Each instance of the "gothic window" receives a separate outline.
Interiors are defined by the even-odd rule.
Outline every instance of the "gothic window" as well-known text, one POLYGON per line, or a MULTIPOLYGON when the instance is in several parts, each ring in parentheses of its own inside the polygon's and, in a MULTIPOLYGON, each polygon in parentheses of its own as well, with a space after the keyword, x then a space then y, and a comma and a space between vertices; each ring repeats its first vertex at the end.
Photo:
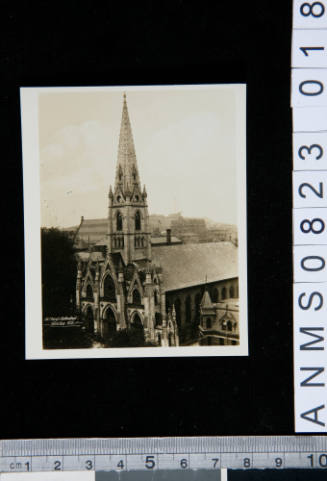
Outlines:
POLYGON ((89 300, 93 300, 93 292, 92 288, 90 284, 88 284, 87 287, 86 292, 86 296, 89 300))
POLYGON ((209 329, 211 329, 212 325, 212 323, 211 318, 207 318, 206 324, 206 328, 209 329))
POLYGON ((155 305, 158 305, 158 295, 156 289, 154 292, 154 301, 155 305))
POLYGON ((122 231, 123 225, 123 221, 122 216, 120 212, 118 212, 117 215, 116 222, 117 220, 116 225, 116 230, 118 231, 122 231))
POLYGON ((212 291, 212 296, 211 294, 212 300, 212 302, 216 303, 217 301, 218 303, 218 289, 216 288, 215 287, 212 291))
POLYGON ((139 198, 137 194, 135 197, 135 200, 136 202, 139 201, 139 198))
POLYGON ((107 275, 104 281, 104 297, 106 300, 116 302, 116 293, 114 281, 110 275, 107 275))
POLYGON ((228 331, 232 331, 232 322, 229 320, 227 323, 227 329, 228 331))
POLYGON ((161 315, 159 312, 156 312, 155 315, 155 327, 156 327, 162 324, 162 320, 161 315))
POLYGON ((141 230, 141 218, 140 213, 138 210, 135 215, 135 230, 137 231, 141 230))
POLYGON ((222 299, 226 299, 226 289, 225 286, 222 290, 222 299))
POLYGON ((134 289, 133 294, 133 304, 138 305, 142 304, 141 303, 141 296, 138 290, 139 289, 134 289))
POLYGON ((117 197, 117 202, 120 203, 121 201, 121 197, 119 194, 117 197))
POLYGON ((185 302, 185 316, 186 322, 190 323, 191 321, 191 300, 190 296, 187 296, 185 302))
POLYGON ((230 288, 230 298, 234 298, 234 288, 232 285, 230 288))

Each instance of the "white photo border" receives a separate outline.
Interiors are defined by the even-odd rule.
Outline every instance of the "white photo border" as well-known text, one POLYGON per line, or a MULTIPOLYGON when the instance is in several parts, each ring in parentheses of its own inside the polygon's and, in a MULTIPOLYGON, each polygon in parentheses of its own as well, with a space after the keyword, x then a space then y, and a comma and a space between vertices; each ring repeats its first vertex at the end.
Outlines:
POLYGON ((246 202, 247 198, 246 183, 246 84, 236 84, 163 85, 153 86, 68 87, 20 87, 23 165, 24 209, 25 255, 25 356, 26 360, 45 359, 109 358, 184 357, 233 356, 245 356, 249 355, 248 344, 247 264, 247 217, 246 202), (96 92, 106 92, 115 90, 121 92, 153 90, 161 91, 166 90, 206 89, 213 91, 222 87, 226 89, 234 89, 235 93, 237 115, 236 116, 236 145, 238 196, 238 245, 240 328, 240 345, 226 346, 201 346, 109 348, 63 349, 44 349, 42 341, 41 246, 40 234, 41 224, 40 179, 40 168, 38 106, 39 93, 96 92))

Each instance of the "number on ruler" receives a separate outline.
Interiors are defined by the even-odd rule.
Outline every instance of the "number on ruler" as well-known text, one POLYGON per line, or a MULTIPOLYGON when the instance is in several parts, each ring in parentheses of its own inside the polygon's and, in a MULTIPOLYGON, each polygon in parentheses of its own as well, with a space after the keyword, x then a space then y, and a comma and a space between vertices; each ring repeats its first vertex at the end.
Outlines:
POLYGON ((85 469, 90 470, 94 469, 93 468, 93 465, 92 460, 86 460, 85 463, 85 469))
POLYGON ((249 468, 251 465, 251 463, 250 458, 244 458, 243 461, 243 465, 245 468, 249 468))
POLYGON ((124 469, 124 462, 122 458, 118 463, 117 466, 119 469, 124 469))
POLYGON ((310 157, 313 149, 316 149, 320 152, 316 155, 315 159, 318 160, 323 156, 323 148, 318 144, 313 144, 309 146, 304 145, 299 148, 298 153, 299 157, 304 160, 306 159, 306 156, 302 153, 306 151, 307 151, 310 157))
POLYGON ((61 464, 62 463, 58 460, 54 461, 54 470, 60 470, 62 469, 61 464))
POLYGON ((302 198, 306 198, 306 194, 303 193, 303 189, 306 187, 312 191, 313 191, 316 196, 320 198, 323 198, 323 184, 321 181, 319 184, 319 193, 311 184, 307 183, 303 183, 300 185, 298 190, 299 194, 302 198))
POLYGON ((302 81, 299 85, 299 90, 302 95, 311 96, 317 96, 323 93, 324 89, 324 87, 323 83, 318 80, 304 80, 306 81, 302 81), (311 86, 311 91, 310 89, 311 86))
POLYGON ((319 256, 305 256, 301 261, 301 265, 302 269, 306 271, 315 272, 323 270, 325 267, 325 260, 323 257, 319 256), (307 261, 317 261, 317 265, 311 262, 310 266, 307 261))
POLYGON ((148 469, 153 469, 155 466, 155 460, 154 462, 155 456, 151 455, 148 456, 146 456, 145 467, 148 469))
POLYGON ((315 51, 324 50, 324 47, 300 47, 300 49, 304 54, 305 56, 309 56, 308 51, 311 50, 315 51))
POLYGON ((213 464, 213 468, 216 468, 218 461, 219 463, 219 458, 212 458, 213 464))
POLYGON ((323 4, 320 2, 316 2, 310 3, 306 2, 301 5, 300 10, 301 15, 306 16, 304 17, 311 16, 318 18, 322 16, 325 12, 325 8, 323 4))
MULTIPOLYGON (((327 467, 327 454, 324 453, 319 455, 318 460, 319 466, 325 468, 327 467)), ((311 454, 306 457, 310 460, 310 466, 313 467, 314 467, 314 458, 313 454, 311 454)))
POLYGON ((180 465, 182 469, 186 469, 188 466, 188 464, 187 459, 183 458, 182 460, 181 458, 180 465))
POLYGON ((283 465, 281 464, 283 463, 281 458, 280 457, 276 457, 278 458, 275 458, 275 465, 278 469, 279 468, 283 465))
POLYGON ((311 232, 315 234, 319 234, 323 232, 325 228, 325 224, 323 220, 319 218, 315 218, 311 220, 307 219, 303 220, 300 225, 300 228, 303 233, 309 233, 311 232), (317 229, 317 223, 319 223, 319 227, 317 229))

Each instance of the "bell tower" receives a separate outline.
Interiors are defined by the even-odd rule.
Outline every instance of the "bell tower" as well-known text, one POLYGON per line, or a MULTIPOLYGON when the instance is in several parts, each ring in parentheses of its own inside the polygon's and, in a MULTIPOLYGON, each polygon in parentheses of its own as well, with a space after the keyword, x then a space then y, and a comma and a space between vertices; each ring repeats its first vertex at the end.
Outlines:
POLYGON ((124 92, 122 115, 119 140, 118 153, 114 190, 110 184, 109 194, 108 237, 108 249, 109 253, 120 252, 124 260, 125 264, 142 259, 151 260, 151 239, 149 225, 149 219, 147 203, 147 194, 144 186, 142 191, 140 181, 132 132, 128 111, 126 97, 124 92))

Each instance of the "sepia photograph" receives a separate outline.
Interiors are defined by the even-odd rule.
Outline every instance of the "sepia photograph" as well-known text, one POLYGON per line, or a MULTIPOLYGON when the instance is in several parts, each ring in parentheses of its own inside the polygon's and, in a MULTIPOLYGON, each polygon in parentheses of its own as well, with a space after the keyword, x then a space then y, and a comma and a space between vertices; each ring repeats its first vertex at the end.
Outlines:
POLYGON ((21 104, 24 192, 26 339, 26 359, 120 357, 229 356, 248 355, 247 300, 246 189, 246 84, 204 84, 203 85, 21 88, 21 104))

